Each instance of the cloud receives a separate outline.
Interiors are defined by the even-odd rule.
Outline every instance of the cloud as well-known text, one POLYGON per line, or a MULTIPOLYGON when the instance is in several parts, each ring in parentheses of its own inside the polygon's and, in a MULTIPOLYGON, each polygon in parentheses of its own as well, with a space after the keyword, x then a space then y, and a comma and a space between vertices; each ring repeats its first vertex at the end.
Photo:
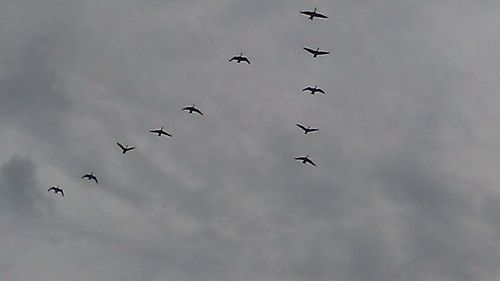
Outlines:
POLYGON ((499 7, 486 0, 475 3, 368 1, 307 2, 295 1, 220 1, 216 3, 169 1, 47 1, 10 1, 0 12, 0 113, 2 120, 2 155, 15 155, 2 164, 0 208, 10 217, 1 217, 8 230, 1 238, 3 267, 11 280, 67 280, 162 280, 327 280, 496 280, 498 259, 497 178, 498 115, 495 15, 499 7), (310 22, 299 10, 317 8, 330 16, 328 20, 310 22), (304 45, 330 50, 332 55, 314 60, 301 49, 304 45), (251 65, 229 64, 228 59, 242 51, 253 61, 251 65), (328 94, 314 97, 300 91, 307 84, 323 87, 328 94), (52 184, 61 184, 69 196, 55 198, 45 190, 52 184), (320 132, 305 136, 294 124, 298 122, 320 127, 320 132), (160 139, 147 131, 164 125, 173 137, 160 139), (189 115, 179 109, 194 102, 206 115, 189 115), (305 166, 292 159, 308 153, 318 166, 305 166), (136 145, 137 149, 122 156, 115 142, 136 145), (99 185, 79 178, 91 170, 99 177, 99 185))
POLYGON ((36 167, 32 159, 18 156, 14 156, 9 160, 2 164, 0 174, 1 177, 0 184, 3 195, 1 201, 2 208, 4 213, 8 213, 13 216, 40 217, 47 214, 47 210, 43 203, 43 197, 41 191, 42 187, 36 179, 36 167))

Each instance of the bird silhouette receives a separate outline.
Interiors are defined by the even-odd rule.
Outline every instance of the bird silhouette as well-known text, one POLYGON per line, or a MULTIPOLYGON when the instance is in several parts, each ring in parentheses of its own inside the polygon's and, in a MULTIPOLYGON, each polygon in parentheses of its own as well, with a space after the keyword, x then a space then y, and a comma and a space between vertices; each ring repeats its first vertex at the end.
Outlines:
POLYGON ((324 94, 325 94, 325 91, 322 89, 317 87, 317 85, 313 87, 309 86, 301 90, 304 91, 310 91, 311 96, 312 95, 315 95, 316 91, 317 92, 324 94))
POLYGON ((315 18, 313 17, 324 18, 324 19, 329 18, 325 15, 320 13, 315 12, 318 10, 315 7, 314 11, 301 11, 300 13, 308 16, 311 21, 315 18))
POLYGON ((303 49, 307 51, 313 55, 313 58, 317 58, 315 57, 322 55, 326 55, 331 54, 327 51, 325 51, 321 50, 321 52, 319 48, 318 48, 315 50, 308 47, 303 47, 303 49))
POLYGON ((124 154, 129 151, 135 149, 135 147, 129 147, 128 145, 124 146, 118 142, 116 144, 122 149, 122 153, 124 154))
POLYGON ((55 194, 60 193, 61 193, 61 194, 64 198, 64 193, 63 189, 58 186, 53 186, 47 190, 49 191, 53 190, 55 194))
POLYGON ((93 174, 93 170, 90 174, 88 173, 84 175, 81 177, 82 179, 86 178, 90 181, 93 180, 97 183, 95 184, 98 184, 98 180, 96 176, 93 174))
POLYGON ((296 160, 300 161, 304 164, 308 163, 314 166, 316 166, 316 165, 310 158, 309 160, 309 155, 305 155, 307 156, 303 156, 294 158, 296 160))
POLYGON ((305 126, 298 123, 296 125, 304 131, 304 134, 307 134, 311 132, 319 131, 319 129, 317 128, 310 128, 310 126, 305 127, 305 126))
POLYGON ((151 133, 155 133, 159 135, 157 136, 165 135, 169 137, 171 137, 173 136, 169 133, 163 130, 163 127, 159 128, 161 129, 150 130, 151 133))
POLYGON ((237 63, 241 63, 243 61, 249 64, 250 64, 250 62, 247 57, 245 57, 244 58, 243 53, 239 53, 241 54, 239 56, 235 56, 230 59, 229 62, 233 61, 234 59, 237 63))
POLYGON ((192 114, 194 112, 199 113, 197 114, 203 115, 203 113, 197 108, 196 108, 194 104, 191 106, 187 106, 181 109, 187 111, 188 111, 188 113, 192 114))

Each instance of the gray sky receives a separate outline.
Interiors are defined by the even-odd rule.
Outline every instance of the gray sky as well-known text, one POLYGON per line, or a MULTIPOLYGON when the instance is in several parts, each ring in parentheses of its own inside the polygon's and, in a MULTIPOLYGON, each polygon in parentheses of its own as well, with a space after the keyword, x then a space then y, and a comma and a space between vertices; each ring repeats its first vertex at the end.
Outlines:
POLYGON ((395 281, 498 280, 500 273, 500 192, 498 179, 500 131, 498 125, 500 42, 498 35, 500 4, 494 1, 425 1, 223 0, 217 1, 105 0, 3 0, 0 11, 0 123, 1 132, 0 165, 0 273, 4 280, 209 281, 395 281), (311 22, 297 12, 316 7, 330 18, 311 22), (305 46, 330 50, 332 55, 315 59, 301 49, 305 46), (318 133, 305 136, 294 124, 298 122, 321 128, 318 133), (252 65, 227 63, 229 58, 242 52, 250 58, 252 65), (304 86, 317 84, 328 93, 314 96, 301 92, 304 86), (202 117, 181 112, 181 107, 196 104, 206 114, 202 117), (292 158, 308 153, 318 166, 304 166, 292 158), (164 126, 174 138, 158 138, 147 131, 164 126), (83 174, 94 170, 100 181, 99 185, 80 179, 83 174), (46 191, 52 185, 62 185, 67 196, 62 198, 46 191), (135 150, 123 156, 115 142, 138 146, 135 150))

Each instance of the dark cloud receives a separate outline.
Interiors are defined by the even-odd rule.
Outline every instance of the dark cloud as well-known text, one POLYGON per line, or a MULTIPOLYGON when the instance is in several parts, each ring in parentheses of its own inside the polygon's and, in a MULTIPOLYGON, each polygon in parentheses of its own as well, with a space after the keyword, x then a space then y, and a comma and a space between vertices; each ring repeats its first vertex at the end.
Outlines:
POLYGON ((1 189, 3 194, 1 202, 4 213, 9 213, 14 216, 20 215, 25 216, 33 216, 40 217, 47 214, 47 209, 44 208, 42 193, 43 188, 36 179, 36 167, 32 160, 33 159, 15 156, 3 164, 2 165, 0 174, 1 178, 1 189))
MULTIPOLYGON (((70 107, 70 103, 65 94, 63 79, 58 74, 57 66, 54 62, 54 37, 50 34, 37 34, 19 47, 17 54, 7 58, 4 67, 9 70, 0 77, 0 117, 4 122, 4 126, 9 123, 18 128, 20 132, 28 133, 29 138, 34 137, 40 148, 46 149, 46 139, 53 143, 64 133, 61 123, 65 122, 63 117, 70 107)), ((26 148, 20 148, 18 152, 23 152, 26 148)))

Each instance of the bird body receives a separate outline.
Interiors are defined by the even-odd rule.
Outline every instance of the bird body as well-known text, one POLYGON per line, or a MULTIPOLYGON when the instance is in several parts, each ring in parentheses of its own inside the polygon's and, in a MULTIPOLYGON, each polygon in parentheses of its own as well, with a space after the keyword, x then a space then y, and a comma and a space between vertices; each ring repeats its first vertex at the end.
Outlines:
POLYGON ((314 11, 301 11, 300 13, 308 16, 311 21, 315 18, 313 17, 324 18, 324 19, 329 18, 326 15, 316 12, 317 10, 315 7, 314 11))
POLYGON ((310 126, 307 126, 307 127, 298 123, 296 125, 304 131, 304 134, 307 134, 311 132, 319 131, 319 129, 317 128, 310 128, 310 126))
POLYGON ((194 112, 199 113, 197 114, 203 115, 203 113, 197 108, 196 108, 194 104, 192 106, 188 106, 181 109, 185 111, 189 111, 187 112, 191 114, 194 112))
POLYGON ((55 194, 60 193, 61 193, 61 194, 64 198, 64 193, 63 189, 58 186, 52 186, 52 187, 48 189, 48 191, 52 191, 50 190, 54 191, 55 194))
POLYGON ((118 142, 117 141, 117 145, 122 149, 122 153, 124 154, 129 151, 135 149, 135 147, 129 147, 128 145, 124 146, 118 142))
POLYGON ((311 96, 312 95, 315 95, 316 92, 318 92, 322 94, 325 94, 325 91, 322 89, 317 87, 317 85, 314 87, 309 86, 301 90, 304 91, 310 91, 311 96))
POLYGON ((95 184, 98 184, 98 180, 97 178, 93 173, 92 171, 90 174, 86 174, 81 177, 82 179, 86 178, 90 181, 93 180, 97 183, 95 184))
POLYGON ((317 58, 315 57, 322 55, 326 55, 331 54, 327 51, 321 50, 318 48, 315 50, 308 47, 303 47, 303 49, 307 51, 313 55, 313 58, 317 58))
POLYGON ((294 158, 296 160, 300 161, 304 164, 308 163, 314 166, 316 166, 316 165, 310 158, 309 160, 309 155, 305 155, 307 156, 303 156, 294 158))
POLYGON ((155 133, 159 135, 157 136, 165 135, 169 137, 171 137, 173 136, 169 133, 163 130, 163 127, 159 128, 161 129, 150 130, 151 133, 155 133))
POLYGON ((250 62, 247 57, 245 57, 244 58, 243 53, 239 53, 241 54, 239 56, 235 56, 230 59, 229 62, 234 61, 234 59, 237 63, 241 63, 243 61, 249 64, 250 64, 250 62))

